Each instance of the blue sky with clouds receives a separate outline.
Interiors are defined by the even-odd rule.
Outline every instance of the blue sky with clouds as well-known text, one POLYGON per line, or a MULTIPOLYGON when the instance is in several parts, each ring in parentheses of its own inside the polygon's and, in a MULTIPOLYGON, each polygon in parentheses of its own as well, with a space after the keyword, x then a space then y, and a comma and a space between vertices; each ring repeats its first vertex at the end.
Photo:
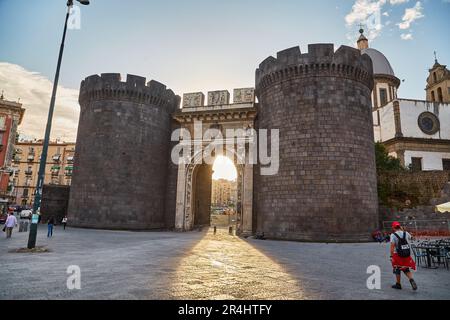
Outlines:
MULTIPOLYGON (((55 116, 64 118, 61 126, 55 125, 54 136, 73 140, 77 121, 76 96, 80 81, 88 75, 105 72, 133 73, 155 79, 164 83, 178 94, 185 92, 236 88, 254 86, 254 71, 261 61, 280 50, 297 45, 305 51, 309 43, 321 42, 353 45, 358 35, 359 24, 369 22, 367 33, 371 39, 371 46, 383 52, 389 59, 398 77, 405 80, 400 89, 400 97, 423 99, 427 69, 434 63, 433 50, 437 50, 439 61, 450 65, 450 45, 447 37, 450 26, 450 4, 448 0, 318 0, 314 1, 296 0, 221 0, 164 0, 91 0, 91 6, 81 8, 81 30, 69 30, 60 81, 63 94, 59 100, 60 110, 55 116)), ((50 79, 53 79, 65 13, 65 0, 40 1, 18 0, 0 0, 0 90, 5 90, 6 97, 14 101, 20 96, 23 103, 28 105, 27 116, 21 129, 24 134, 38 136, 48 107, 50 79)))

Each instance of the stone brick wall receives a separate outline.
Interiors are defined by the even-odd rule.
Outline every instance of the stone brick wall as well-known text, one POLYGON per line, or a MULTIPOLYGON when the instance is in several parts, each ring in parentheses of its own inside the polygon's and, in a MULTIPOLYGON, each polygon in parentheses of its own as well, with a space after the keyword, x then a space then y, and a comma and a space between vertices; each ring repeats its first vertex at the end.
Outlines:
POLYGON ((41 221, 45 224, 51 216, 55 217, 57 223, 59 224, 63 218, 67 215, 70 190, 70 186, 56 185, 44 185, 41 203, 41 211, 42 217, 41 221))
POLYGON ((88 77, 82 82, 79 99, 81 108, 69 209, 69 217, 71 225, 81 227, 136 230, 166 228, 165 208, 169 157, 170 153, 171 115, 179 105, 180 99, 162 84, 151 80, 146 86, 146 79, 128 74, 126 82, 120 82, 120 74, 103 74, 88 77))
POLYGON ((256 86, 259 103, 258 128, 269 129, 280 129, 280 169, 278 175, 264 176, 255 173, 255 200, 257 219, 257 231, 269 238, 315 241, 365 241, 370 239, 370 233, 378 226, 378 208, 373 129, 371 110, 371 93, 373 86, 373 75, 371 59, 354 48, 342 46, 335 52, 332 44, 309 45, 308 54, 301 54, 298 47, 279 52, 277 58, 269 57, 261 64, 256 72, 256 86))
POLYGON ((400 221, 405 228, 416 236, 450 236, 450 214, 440 213, 435 212, 435 206, 439 204, 450 202, 450 173, 442 171, 423 171, 419 172, 386 172, 377 174, 379 182, 382 186, 382 191, 387 193, 388 197, 387 204, 380 206, 380 224, 385 231, 390 231, 390 226, 392 221, 400 221))
POLYGON ((420 172, 383 172, 378 174, 378 183, 380 187, 380 194, 383 193, 383 201, 385 206, 399 208, 401 209, 409 207, 411 208, 422 205, 429 205, 433 198, 439 198, 442 196, 442 192, 449 180, 449 173, 444 171, 422 171, 420 172))
MULTIPOLYGON (((166 195, 165 212, 165 218, 166 228, 171 229, 175 229, 176 204, 177 181, 178 175, 178 165, 169 160, 168 162, 167 175, 166 195)), ((180 127, 180 125, 176 121, 172 121, 172 131, 180 127)), ((178 142, 173 142, 169 141, 170 146, 169 148, 171 151, 178 142)))

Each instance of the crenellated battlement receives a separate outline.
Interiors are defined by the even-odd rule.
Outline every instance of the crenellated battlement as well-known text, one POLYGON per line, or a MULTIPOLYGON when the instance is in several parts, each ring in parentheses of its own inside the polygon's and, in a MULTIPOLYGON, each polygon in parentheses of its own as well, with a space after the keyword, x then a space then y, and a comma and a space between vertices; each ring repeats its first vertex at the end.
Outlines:
POLYGON ((135 103, 157 105, 167 107, 172 111, 179 107, 181 99, 172 90, 167 89, 165 85, 156 81, 152 80, 146 83, 147 78, 128 74, 125 82, 121 82, 121 75, 117 73, 105 73, 100 75, 93 75, 86 78, 81 83, 79 99, 81 107, 91 101, 100 100, 108 100, 131 101, 135 103))
POLYGON ((367 54, 362 55, 358 49, 346 46, 342 46, 335 52, 333 44, 310 44, 308 47, 308 53, 302 53, 298 46, 281 51, 277 53, 277 58, 270 56, 261 63, 256 71, 256 84, 257 92, 283 80, 293 78, 325 76, 332 76, 352 79, 363 83, 372 90, 373 86, 373 68, 371 59, 367 54))

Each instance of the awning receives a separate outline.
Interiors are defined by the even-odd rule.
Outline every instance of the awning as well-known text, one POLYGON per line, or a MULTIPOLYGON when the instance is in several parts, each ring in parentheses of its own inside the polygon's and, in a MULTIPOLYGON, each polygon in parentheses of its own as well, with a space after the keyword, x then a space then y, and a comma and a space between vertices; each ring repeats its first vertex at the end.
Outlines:
POLYGON ((436 206, 436 211, 442 213, 450 213, 450 202, 446 203, 439 205, 436 206))
POLYGON ((51 170, 60 170, 60 166, 53 166, 52 165, 51 170))
POLYGON ((68 170, 69 171, 73 170, 73 166, 68 166, 64 168, 66 169, 64 170, 68 170))

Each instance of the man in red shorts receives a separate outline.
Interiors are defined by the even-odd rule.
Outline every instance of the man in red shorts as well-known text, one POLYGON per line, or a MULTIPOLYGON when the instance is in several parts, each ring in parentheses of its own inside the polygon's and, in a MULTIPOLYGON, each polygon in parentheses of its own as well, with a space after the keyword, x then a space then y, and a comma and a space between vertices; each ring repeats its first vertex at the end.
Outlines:
POLYGON ((401 282, 401 272, 404 272, 409 280, 413 290, 417 290, 417 285, 413 278, 411 270, 416 270, 416 265, 414 261, 411 256, 411 250, 410 245, 411 239, 411 235, 407 232, 403 230, 399 222, 393 222, 392 226, 393 232, 391 235, 390 240, 391 245, 390 248, 391 260, 393 268, 393 271, 396 276, 396 284, 391 287, 397 289, 402 289, 401 282))

